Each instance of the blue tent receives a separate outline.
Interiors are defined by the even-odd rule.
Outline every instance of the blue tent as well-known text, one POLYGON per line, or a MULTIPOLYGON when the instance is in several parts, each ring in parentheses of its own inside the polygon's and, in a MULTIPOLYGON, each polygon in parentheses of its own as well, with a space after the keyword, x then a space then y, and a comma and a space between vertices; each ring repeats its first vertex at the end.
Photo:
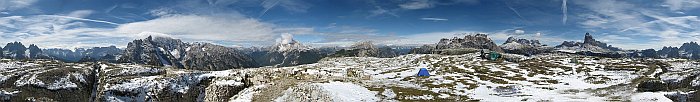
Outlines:
POLYGON ((425 68, 421 68, 418 73, 417 76, 430 76, 430 75, 427 69, 425 68))

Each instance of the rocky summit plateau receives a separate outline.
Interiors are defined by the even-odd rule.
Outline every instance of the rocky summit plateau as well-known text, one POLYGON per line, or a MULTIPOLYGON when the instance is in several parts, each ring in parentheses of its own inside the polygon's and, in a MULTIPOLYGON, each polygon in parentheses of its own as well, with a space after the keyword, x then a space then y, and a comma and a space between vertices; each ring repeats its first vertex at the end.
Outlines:
POLYGON ((700 0, 297 0, 0 0, 0 102, 700 102, 700 0))

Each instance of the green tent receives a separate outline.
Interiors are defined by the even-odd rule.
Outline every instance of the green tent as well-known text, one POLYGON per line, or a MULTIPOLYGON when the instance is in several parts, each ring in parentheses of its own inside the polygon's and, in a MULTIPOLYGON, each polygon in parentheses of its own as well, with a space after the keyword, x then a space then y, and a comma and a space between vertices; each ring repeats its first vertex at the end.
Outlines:
POLYGON ((496 60, 499 58, 500 58, 501 54, 500 56, 500 53, 493 51, 492 50, 489 54, 489 58, 491 61, 495 61, 496 60))

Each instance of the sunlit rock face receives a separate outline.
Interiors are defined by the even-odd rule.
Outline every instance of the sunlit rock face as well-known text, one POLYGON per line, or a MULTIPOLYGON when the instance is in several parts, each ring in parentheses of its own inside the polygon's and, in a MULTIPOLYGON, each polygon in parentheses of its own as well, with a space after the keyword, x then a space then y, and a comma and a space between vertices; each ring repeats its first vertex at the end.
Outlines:
POLYGON ((455 37, 451 39, 441 39, 437 45, 436 44, 436 49, 447 49, 464 48, 485 49, 487 49, 498 52, 503 52, 503 50, 484 34, 477 34, 473 35, 468 35, 463 38, 459 38, 455 37))

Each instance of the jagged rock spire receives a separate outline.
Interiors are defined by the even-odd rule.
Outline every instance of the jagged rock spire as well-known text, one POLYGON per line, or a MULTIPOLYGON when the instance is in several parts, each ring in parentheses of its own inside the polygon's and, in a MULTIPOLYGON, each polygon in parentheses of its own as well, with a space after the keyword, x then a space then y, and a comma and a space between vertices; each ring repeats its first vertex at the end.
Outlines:
POLYGON ((594 39, 592 35, 591 36, 588 32, 585 34, 584 43, 585 44, 592 44, 596 42, 596 40, 594 39))

